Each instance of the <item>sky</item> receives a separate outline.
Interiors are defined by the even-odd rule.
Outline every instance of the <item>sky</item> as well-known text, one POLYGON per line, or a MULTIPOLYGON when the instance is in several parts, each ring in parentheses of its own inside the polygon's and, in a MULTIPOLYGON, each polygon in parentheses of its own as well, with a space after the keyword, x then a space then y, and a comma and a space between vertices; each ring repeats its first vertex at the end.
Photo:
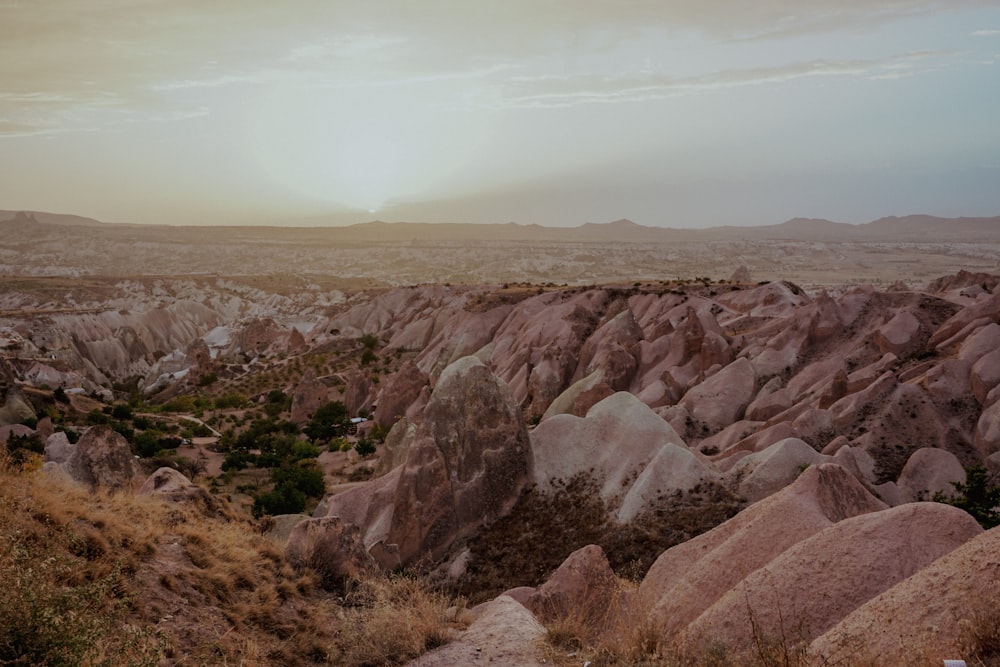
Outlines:
POLYGON ((0 0, 0 208, 72 213, 112 222, 184 224, 344 224, 367 221, 484 222, 567 226, 625 218, 650 226, 766 225, 799 216, 858 223, 889 215, 1000 216, 1000 0, 286 0, 0 0))

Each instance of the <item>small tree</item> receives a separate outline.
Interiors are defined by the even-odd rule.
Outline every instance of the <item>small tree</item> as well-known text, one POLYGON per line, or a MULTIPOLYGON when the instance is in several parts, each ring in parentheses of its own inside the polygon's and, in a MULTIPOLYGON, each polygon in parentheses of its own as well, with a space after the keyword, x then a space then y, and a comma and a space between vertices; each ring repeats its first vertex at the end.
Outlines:
POLYGON ((935 501, 949 504, 964 510, 976 519, 986 530, 1000 525, 1000 486, 992 483, 988 472, 983 465, 977 464, 967 470, 965 483, 953 482, 955 493, 950 497, 940 492, 936 493, 933 498, 935 501))

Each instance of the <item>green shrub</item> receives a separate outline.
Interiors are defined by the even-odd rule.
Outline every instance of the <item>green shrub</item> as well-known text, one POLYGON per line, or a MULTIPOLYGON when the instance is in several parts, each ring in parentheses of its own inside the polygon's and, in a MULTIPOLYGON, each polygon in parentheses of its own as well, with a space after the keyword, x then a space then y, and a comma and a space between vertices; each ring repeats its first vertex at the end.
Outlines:
POLYGON ((114 419, 121 420, 130 420, 133 416, 132 408, 126 404, 117 404, 112 408, 111 415, 114 419))
POLYGON ((355 445, 354 448, 360 456, 364 457, 375 453, 376 449, 375 441, 369 438, 360 438, 355 445))
POLYGON ((932 497, 935 501, 949 504, 964 510, 974 517, 986 530, 1000 525, 1000 486, 992 483, 989 473, 983 465, 977 464, 966 471, 967 475, 965 483, 953 483, 955 494, 949 497, 939 491, 932 497))

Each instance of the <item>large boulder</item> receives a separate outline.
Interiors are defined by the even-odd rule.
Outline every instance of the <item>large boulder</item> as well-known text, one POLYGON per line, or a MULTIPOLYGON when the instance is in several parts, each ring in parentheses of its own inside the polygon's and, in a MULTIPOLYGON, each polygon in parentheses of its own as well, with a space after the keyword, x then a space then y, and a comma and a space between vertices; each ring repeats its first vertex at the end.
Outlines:
POLYGON ((749 649, 760 636, 808 642, 827 631, 857 607, 920 570, 982 532, 975 520, 962 510, 937 503, 909 503, 898 507, 845 519, 794 545, 746 577, 697 618, 684 632, 688 637, 710 637, 738 650, 749 649))
POLYGON ((142 495, 157 497, 171 502, 188 505, 196 508, 207 516, 226 516, 230 514, 225 507, 220 499, 215 497, 202 487, 195 484, 179 471, 168 467, 161 467, 149 476, 141 486, 138 493, 142 495))
POLYGON ((786 438, 771 445, 740 460, 727 472, 727 477, 740 495, 752 503, 772 494, 787 486, 809 466, 826 461, 829 458, 817 452, 803 441, 797 438, 786 438))
POLYGON ((544 656, 545 650, 540 644, 547 631, 529 610, 511 596, 502 595, 478 608, 478 616, 468 628, 455 640, 408 663, 406 667, 445 667, 487 665, 498 667, 542 667, 550 663, 544 656))
POLYGON ((686 408, 695 422, 705 426, 707 436, 742 418, 745 410, 753 398, 756 381, 756 377, 753 366, 746 358, 740 358, 725 367, 717 373, 688 391, 680 401, 680 405, 686 408))
POLYGON ((921 448, 914 452, 907 461, 896 483, 902 498, 907 502, 931 500, 938 491, 950 496, 954 491, 953 483, 963 483, 966 478, 965 470, 956 456, 949 451, 937 448, 921 448))
POLYGON ((132 490, 141 483, 140 471, 127 440, 108 426, 100 425, 89 428, 81 437, 67 460, 61 465, 62 469, 69 477, 93 490, 101 489, 113 491, 132 490))
POLYGON ((596 626, 610 620, 607 615, 616 600, 622 593, 622 588, 610 566, 604 551, 598 545, 588 545, 573 552, 540 587, 525 596, 525 606, 541 619, 563 618, 571 615, 586 616, 585 621, 596 626))

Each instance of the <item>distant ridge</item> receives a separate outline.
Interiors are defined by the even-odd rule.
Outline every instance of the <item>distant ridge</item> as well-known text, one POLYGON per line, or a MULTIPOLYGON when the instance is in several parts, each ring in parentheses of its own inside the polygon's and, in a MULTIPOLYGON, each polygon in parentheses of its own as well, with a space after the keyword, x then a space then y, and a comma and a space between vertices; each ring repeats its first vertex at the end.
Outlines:
MULTIPOLYGON (((331 239, 357 243, 403 242, 434 243, 481 241, 528 242, 572 242, 665 243, 750 240, 755 241, 876 242, 880 241, 922 243, 1000 241, 1000 216, 944 218, 918 214, 899 217, 893 216, 858 225, 813 218, 794 218, 778 224, 758 226, 725 226, 697 229, 645 226, 624 218, 606 223, 587 222, 576 227, 548 227, 535 224, 503 223, 499 224, 463 223, 391 222, 379 220, 347 226, 280 227, 276 226, 206 226, 196 228, 211 236, 238 235, 243 239, 279 235, 290 240, 331 239)), ((168 230, 174 226, 110 224, 82 216, 32 211, 0 210, 0 222, 7 226, 35 222, 47 225, 116 228, 126 234, 129 229, 168 230)))

